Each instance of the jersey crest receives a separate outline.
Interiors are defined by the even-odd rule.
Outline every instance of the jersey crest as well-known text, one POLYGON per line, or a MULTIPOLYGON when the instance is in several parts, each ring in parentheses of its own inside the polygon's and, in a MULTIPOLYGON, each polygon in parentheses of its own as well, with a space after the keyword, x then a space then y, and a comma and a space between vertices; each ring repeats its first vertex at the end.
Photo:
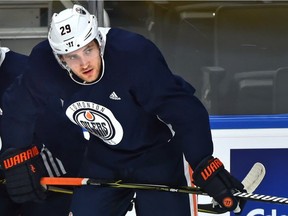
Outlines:
POLYGON ((123 128, 119 122, 108 108, 98 104, 92 102, 82 101, 77 101, 72 104, 67 108, 66 113, 67 116, 73 123, 78 125, 87 130, 91 134, 96 136, 103 140, 106 143, 110 145, 116 145, 120 143, 123 137, 123 128))

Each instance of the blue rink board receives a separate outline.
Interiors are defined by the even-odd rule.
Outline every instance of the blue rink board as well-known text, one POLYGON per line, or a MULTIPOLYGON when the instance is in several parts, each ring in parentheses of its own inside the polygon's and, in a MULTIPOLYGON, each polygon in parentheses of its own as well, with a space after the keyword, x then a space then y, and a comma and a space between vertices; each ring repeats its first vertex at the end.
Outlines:
MULTIPOLYGON (((254 193, 279 196, 282 197, 288 197, 288 142, 287 145, 287 149, 281 149, 273 148, 273 142, 271 148, 266 146, 261 149, 230 149, 230 170, 233 175, 241 181, 249 171, 255 162, 260 162, 266 167, 266 174, 264 179, 260 185, 254 193)), ((225 129, 229 130, 238 129, 247 129, 280 128, 288 128, 288 115, 282 115, 238 116, 210 116, 211 129, 225 129)), ((241 216, 284 216, 288 216, 288 205, 271 204, 262 202, 248 201, 242 213, 241 216)), ((233 212, 231 215, 235 215, 233 212)))
MULTIPOLYGON (((273 195, 279 197, 288 197, 288 171, 287 167, 288 161, 288 149, 232 149, 231 152, 231 156, 230 160, 231 166, 230 171, 237 179, 242 180, 249 171, 253 164, 257 162, 261 162, 265 166, 266 170, 266 174, 263 180, 259 186, 254 193, 269 195, 273 195), (243 157, 245 159, 243 162, 243 157)), ((284 205, 259 202, 249 201, 246 205, 242 214, 240 215, 257 216, 263 215, 276 216, 288 216, 288 204, 284 205)))
POLYGON ((288 114, 281 114, 277 115, 236 115, 214 116, 210 116, 210 121, 211 129, 233 129, 266 128, 288 128, 288 114))

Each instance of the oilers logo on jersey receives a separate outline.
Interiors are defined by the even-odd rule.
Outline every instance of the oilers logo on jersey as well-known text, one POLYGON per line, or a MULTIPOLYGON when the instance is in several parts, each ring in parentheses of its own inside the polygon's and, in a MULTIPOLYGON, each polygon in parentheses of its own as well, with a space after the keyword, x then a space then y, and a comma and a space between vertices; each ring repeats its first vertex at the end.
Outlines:
POLYGON ((91 134, 96 136, 103 140, 106 143, 110 145, 116 145, 120 143, 123 137, 123 129, 120 123, 109 109, 101 105, 92 102, 82 101, 77 101, 72 104, 67 108, 66 113, 67 116, 73 123, 78 125, 87 130, 91 134))

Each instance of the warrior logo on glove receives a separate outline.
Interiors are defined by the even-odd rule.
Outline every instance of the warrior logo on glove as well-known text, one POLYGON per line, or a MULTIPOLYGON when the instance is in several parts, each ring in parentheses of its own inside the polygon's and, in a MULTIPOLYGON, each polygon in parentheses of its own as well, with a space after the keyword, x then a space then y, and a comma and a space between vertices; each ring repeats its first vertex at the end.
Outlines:
POLYGON ((8 158, 3 161, 4 168, 7 169, 8 169, 24 162, 40 154, 38 147, 37 149, 37 146, 33 146, 32 148, 28 149, 25 151, 8 158))
POLYGON ((223 203, 222 203, 224 207, 229 208, 231 208, 232 207, 234 203, 232 199, 229 197, 227 197, 223 199, 223 203))
POLYGON ((208 166, 206 168, 205 167, 201 173, 201 175, 205 181, 216 171, 221 167, 223 167, 223 163, 217 158, 216 158, 211 161, 210 159, 208 166))

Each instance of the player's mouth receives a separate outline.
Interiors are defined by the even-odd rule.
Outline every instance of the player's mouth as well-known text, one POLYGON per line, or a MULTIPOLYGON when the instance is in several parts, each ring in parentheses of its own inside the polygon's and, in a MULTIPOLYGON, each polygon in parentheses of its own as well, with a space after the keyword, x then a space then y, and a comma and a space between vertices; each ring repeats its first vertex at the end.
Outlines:
POLYGON ((89 69, 81 72, 83 73, 81 74, 86 75, 91 75, 93 73, 93 69, 89 69))

